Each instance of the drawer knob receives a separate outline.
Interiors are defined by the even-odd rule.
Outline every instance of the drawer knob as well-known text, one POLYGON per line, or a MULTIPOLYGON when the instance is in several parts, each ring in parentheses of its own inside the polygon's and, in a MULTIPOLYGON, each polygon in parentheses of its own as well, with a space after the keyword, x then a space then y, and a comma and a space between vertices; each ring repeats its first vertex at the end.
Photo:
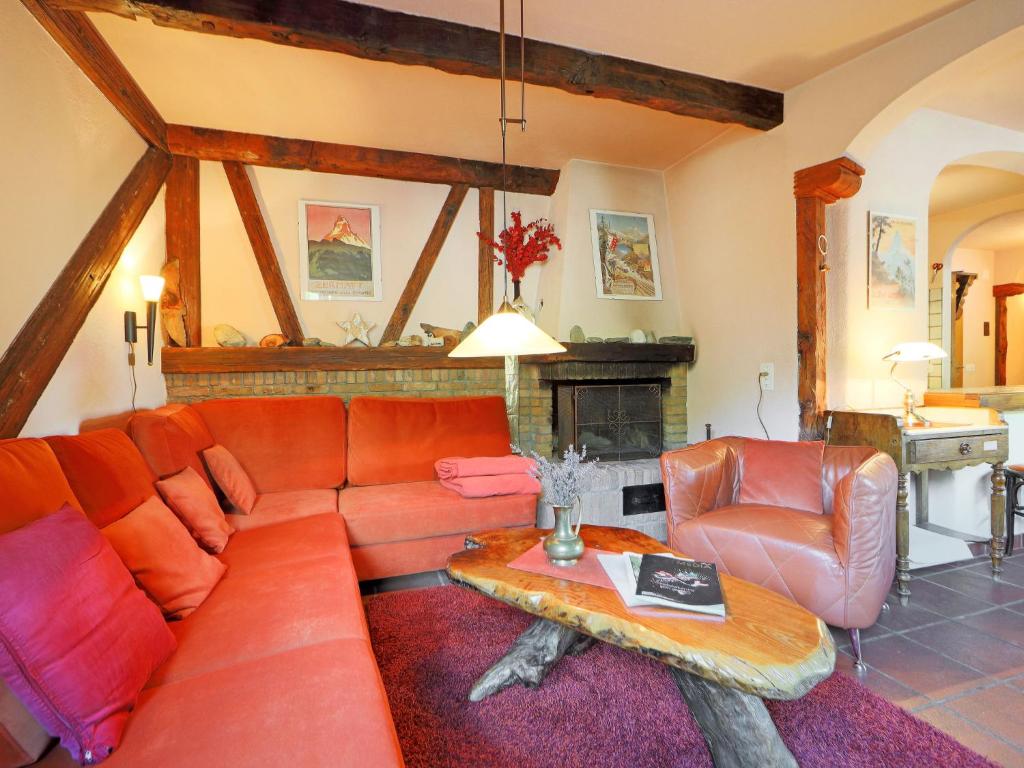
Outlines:
POLYGON ((966 442, 962 442, 959 447, 959 453, 964 456, 970 455, 972 451, 972 447, 970 443, 966 442))

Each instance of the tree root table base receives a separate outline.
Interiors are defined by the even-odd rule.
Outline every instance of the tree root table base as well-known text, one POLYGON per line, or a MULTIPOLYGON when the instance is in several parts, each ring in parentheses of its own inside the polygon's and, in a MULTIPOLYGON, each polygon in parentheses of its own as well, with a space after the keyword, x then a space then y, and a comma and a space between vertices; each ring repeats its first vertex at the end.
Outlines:
MULTIPOLYGON (((717 768, 797 768, 797 763, 781 739, 762 700, 756 696, 723 686, 673 667, 668 668, 702 732, 717 768)), ((471 689, 469 700, 477 702, 517 684, 536 689, 563 655, 581 655, 595 643, 595 639, 548 619, 537 619, 514 642, 507 653, 480 677, 471 689)))

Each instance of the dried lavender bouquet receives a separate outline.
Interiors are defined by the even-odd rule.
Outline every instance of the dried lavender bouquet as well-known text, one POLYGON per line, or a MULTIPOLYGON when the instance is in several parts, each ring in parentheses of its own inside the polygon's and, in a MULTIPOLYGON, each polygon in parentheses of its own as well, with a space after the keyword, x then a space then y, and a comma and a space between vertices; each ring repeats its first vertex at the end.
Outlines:
POLYGON ((587 450, 585 444, 579 453, 571 444, 563 454, 561 461, 553 461, 534 452, 530 452, 538 464, 533 474, 541 481, 544 491, 544 501, 553 506, 569 507, 574 505, 580 494, 583 481, 596 472, 597 459, 586 462, 587 450))

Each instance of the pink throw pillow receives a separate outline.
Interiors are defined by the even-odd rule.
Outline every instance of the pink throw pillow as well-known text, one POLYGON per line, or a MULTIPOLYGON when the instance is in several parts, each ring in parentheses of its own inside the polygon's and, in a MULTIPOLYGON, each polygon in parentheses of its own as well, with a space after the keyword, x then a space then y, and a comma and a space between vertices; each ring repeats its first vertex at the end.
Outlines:
POLYGON ((227 567, 219 560, 201 549, 178 518, 163 503, 157 496, 152 496, 121 519, 102 529, 101 533, 110 543, 140 585, 168 619, 179 619, 188 616, 203 602, 225 573, 227 567))
POLYGON ((159 611, 135 585, 115 551, 82 513, 66 505, 56 512, 0 537, 0 673, 33 715, 80 762, 101 762, 119 745, 129 713, 153 671, 173 652, 176 644, 159 611))
POLYGON ((743 449, 739 502, 746 504, 760 504, 785 507, 819 514, 823 514, 822 477, 824 442, 820 441, 795 442, 760 440, 751 439, 746 442, 743 449))
POLYGON ((202 453, 212 477, 229 502, 238 513, 250 514, 256 501, 257 493, 250 478, 236 458, 224 447, 218 444, 206 449, 202 453))
POLYGON ((155 484, 163 499, 190 531, 194 539, 209 551, 216 553, 222 552, 234 530, 228 523, 213 491, 192 467, 187 467, 180 472, 155 484))

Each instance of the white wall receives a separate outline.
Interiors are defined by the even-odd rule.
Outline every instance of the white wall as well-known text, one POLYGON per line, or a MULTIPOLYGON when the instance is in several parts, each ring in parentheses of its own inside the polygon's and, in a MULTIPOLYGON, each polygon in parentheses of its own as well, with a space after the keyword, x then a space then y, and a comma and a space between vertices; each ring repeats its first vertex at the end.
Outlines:
MULTIPOLYGON (((4 232, 5 246, 0 255, 5 280, 0 288, 0 350, 5 350, 144 150, 144 143, 20 3, 0 3, 0 138, 0 166, 5 170, 0 188, 0 231, 4 232)), ((126 410, 130 404, 122 318, 124 309, 143 310, 137 274, 157 270, 163 261, 162 202, 158 211, 152 212, 129 245, 125 256, 22 431, 26 435, 75 432, 82 419, 126 410)), ((138 369, 139 405, 152 406, 164 401, 164 385, 158 366, 148 370, 144 364, 138 369)))
MULTIPOLYGON (((1024 295, 1007 297, 1007 358, 1006 363, 1007 385, 1024 385, 1024 295)), ((995 284, 1015 282, 1024 282, 1024 246, 997 251, 995 255, 995 284)))
POLYGON ((545 304, 537 320, 544 329, 561 339, 568 339, 570 329, 578 324, 588 336, 611 337, 628 335, 632 329, 654 330, 658 336, 679 335, 681 327, 677 272, 665 191, 664 175, 660 172, 573 160, 562 171, 556 200, 552 204, 551 219, 563 243, 563 250, 542 269, 540 294, 545 304), (591 209, 653 214, 655 238, 659 258, 662 299, 657 301, 597 298, 590 215, 591 209))
POLYGON ((995 349, 994 322, 995 302, 992 291, 997 270, 995 251, 959 248, 953 254, 950 270, 973 273, 978 276, 969 289, 963 307, 962 323, 963 335, 963 387, 993 386, 995 382, 995 349), (989 322, 989 336, 984 336, 984 325, 989 322))

